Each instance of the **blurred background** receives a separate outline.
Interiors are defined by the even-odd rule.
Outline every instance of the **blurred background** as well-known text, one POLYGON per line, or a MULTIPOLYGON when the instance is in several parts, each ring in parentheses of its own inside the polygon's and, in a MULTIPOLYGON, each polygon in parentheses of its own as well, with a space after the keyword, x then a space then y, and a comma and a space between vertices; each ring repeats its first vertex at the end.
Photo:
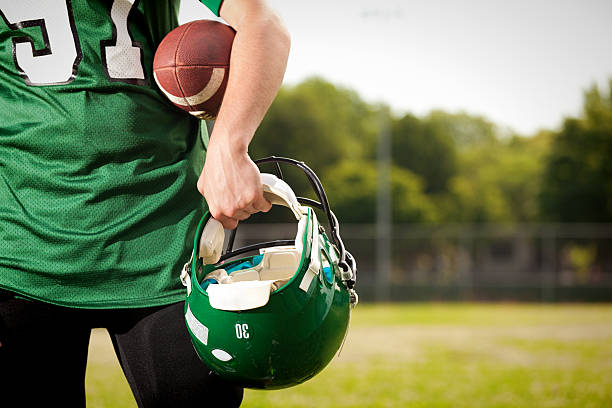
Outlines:
MULTIPOLYGON (((285 84, 256 135, 249 152, 253 158, 276 155, 301 159, 315 170, 326 187, 332 207, 341 222, 343 235, 359 266, 359 289, 362 300, 447 300, 612 301, 612 48, 608 42, 612 35, 612 4, 608 1, 445 1, 411 2, 391 0, 381 1, 290 2, 278 0, 270 2, 283 18, 292 35, 293 44, 285 84)), ((240 228, 239 239, 251 242, 284 229, 276 224, 267 228, 249 225, 240 228)), ((210 18, 210 13, 196 1, 184 1, 182 19, 210 18)), ((287 177, 299 194, 309 196, 306 180, 290 173, 287 177)), ((254 218, 253 222, 282 222, 280 216, 254 218)))
MULTIPOLYGON (((295 388, 271 392, 247 390, 243 407, 612 407, 612 210, 612 2, 605 0, 523 0, 409 1, 401 0, 269 1, 284 20, 292 36, 292 49, 284 85, 251 144, 251 157, 286 156, 306 162, 320 176, 340 224, 345 244, 357 259, 359 304, 353 311, 350 331, 341 353, 320 375, 295 388)), ((88 372, 88 402, 90 406, 135 406, 107 340, 99 330, 93 337, 88 372)), ((236 245, 295 236, 289 212, 279 209, 264 217, 256 216, 239 227, 236 245)), ((214 17, 196 0, 182 0, 181 21, 214 17)), ((284 175, 300 195, 313 197, 303 176, 286 168, 284 175)))

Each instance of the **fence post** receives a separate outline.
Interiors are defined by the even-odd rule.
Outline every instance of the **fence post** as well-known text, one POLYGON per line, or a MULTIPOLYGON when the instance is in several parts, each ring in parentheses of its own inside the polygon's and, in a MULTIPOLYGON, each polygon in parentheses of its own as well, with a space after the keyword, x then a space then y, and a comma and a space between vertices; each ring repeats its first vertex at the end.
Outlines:
POLYGON ((379 114, 379 129, 377 149, 377 171, 378 175, 377 186, 376 217, 376 299, 379 301, 389 301, 391 297, 392 251, 392 214, 391 169, 392 165, 390 128, 389 119, 390 114, 387 107, 381 107, 379 114))
POLYGON ((542 259, 543 259, 542 288, 542 302, 555 302, 555 292, 556 278, 555 274, 556 264, 556 231, 554 226, 547 225, 543 228, 542 239, 543 237, 542 248, 543 253, 542 259))
POLYGON ((464 230, 460 235, 459 242, 459 246, 462 250, 461 261, 459 265, 459 269, 461 280, 461 284, 463 284, 465 292, 462 296, 464 300, 474 300, 475 296, 475 287, 474 256, 475 258, 474 249, 474 228, 472 224, 464 226, 464 230))

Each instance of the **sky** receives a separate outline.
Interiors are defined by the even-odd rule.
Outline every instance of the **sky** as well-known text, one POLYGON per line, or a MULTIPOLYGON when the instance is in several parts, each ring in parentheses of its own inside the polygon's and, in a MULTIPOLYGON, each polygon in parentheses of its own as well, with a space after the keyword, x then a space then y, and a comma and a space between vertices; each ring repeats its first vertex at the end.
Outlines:
MULTIPOLYGON (((584 91, 596 83, 605 90, 612 72, 612 0, 402 0, 268 0, 284 21, 292 37, 292 47, 284 83, 291 86, 313 75, 319 75, 337 85, 355 90, 369 103, 387 103, 398 116, 408 112, 421 116, 435 109, 483 116, 499 125, 525 135, 532 135, 540 129, 557 129, 565 116, 578 116, 581 111, 584 91)), ((211 13, 195 0, 183 0, 180 21, 211 17, 211 13)))

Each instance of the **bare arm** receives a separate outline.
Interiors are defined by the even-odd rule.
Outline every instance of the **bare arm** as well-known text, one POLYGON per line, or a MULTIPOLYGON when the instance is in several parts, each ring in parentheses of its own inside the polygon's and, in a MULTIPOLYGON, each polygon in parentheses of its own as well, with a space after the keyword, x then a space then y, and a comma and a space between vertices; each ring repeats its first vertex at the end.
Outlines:
POLYGON ((256 130, 280 88, 286 67, 290 44, 289 34, 276 14, 270 9, 265 0, 225 0, 220 11, 221 17, 236 30, 230 62, 231 67, 224 99, 211 136, 204 168, 198 182, 198 188, 207 200, 212 216, 221 222, 225 228, 235 228, 239 220, 247 219, 252 213, 270 210, 271 204, 264 199, 259 170, 248 155, 248 147, 256 130))

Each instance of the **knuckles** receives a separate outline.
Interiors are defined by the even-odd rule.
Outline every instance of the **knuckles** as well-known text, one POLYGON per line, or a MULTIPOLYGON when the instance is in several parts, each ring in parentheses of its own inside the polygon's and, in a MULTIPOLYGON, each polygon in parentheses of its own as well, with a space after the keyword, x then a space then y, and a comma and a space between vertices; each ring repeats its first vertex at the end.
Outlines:
POLYGON ((261 194, 259 190, 252 190, 245 193, 245 202, 246 200, 245 206, 244 208, 256 202, 259 198, 260 194, 261 194))
POLYGON ((201 195, 205 198, 209 205, 209 211, 212 217, 221 222, 226 229, 232 229, 236 227, 239 220, 244 220, 250 216, 244 212, 251 213, 253 208, 266 212, 270 210, 271 204, 266 205, 261 208, 262 190, 257 188, 246 188, 237 195, 232 196, 230 192, 211 191, 211 190, 202 176, 197 183, 197 189, 201 195))
POLYGON ((238 218, 238 216, 241 212, 241 208, 230 206, 232 207, 216 207, 212 206, 209 211, 214 218, 219 220, 227 218, 238 218))
POLYGON ((216 208, 210 208, 209 210, 212 217, 218 220, 220 220, 225 217, 222 211, 216 208))

